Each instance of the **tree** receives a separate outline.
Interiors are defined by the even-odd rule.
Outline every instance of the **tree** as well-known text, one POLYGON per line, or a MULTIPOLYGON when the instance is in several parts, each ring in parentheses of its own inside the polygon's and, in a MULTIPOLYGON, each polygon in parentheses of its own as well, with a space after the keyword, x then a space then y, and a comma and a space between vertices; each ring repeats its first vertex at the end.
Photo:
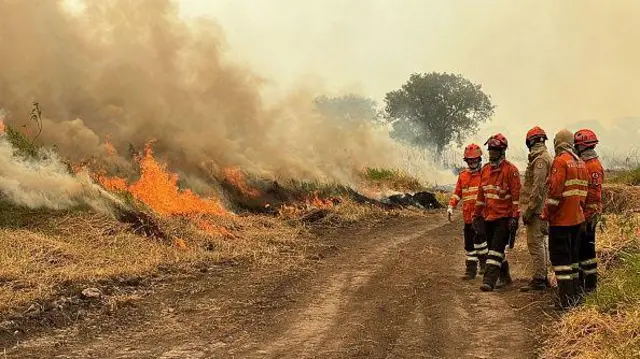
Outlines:
POLYGON ((385 99, 386 104, 385 113, 387 119, 393 126, 392 134, 394 138, 403 140, 422 147, 434 146, 439 155, 450 144, 455 141, 458 145, 462 145, 465 138, 477 131, 480 124, 486 122, 495 112, 489 96, 482 92, 481 85, 477 85, 460 75, 433 72, 426 74, 412 74, 407 82, 398 90, 392 91, 386 94, 385 99))
POLYGON ((372 120, 377 119, 376 102, 372 99, 353 94, 343 95, 345 96, 334 97, 320 96, 315 99, 314 102, 319 112, 324 116, 332 118, 348 120, 372 120))

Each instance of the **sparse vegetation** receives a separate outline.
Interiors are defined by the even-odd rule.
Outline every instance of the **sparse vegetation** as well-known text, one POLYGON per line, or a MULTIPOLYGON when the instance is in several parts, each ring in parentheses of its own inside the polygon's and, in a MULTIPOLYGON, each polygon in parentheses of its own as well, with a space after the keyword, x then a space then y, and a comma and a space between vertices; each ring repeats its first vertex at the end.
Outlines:
POLYGON ((640 186, 640 167, 632 170, 622 172, 618 175, 610 180, 609 182, 617 184, 621 184, 633 186, 640 186))
POLYGON ((574 358, 587 359, 601 359, 638 358, 640 354, 640 274, 640 215, 631 213, 619 215, 607 215, 600 229, 597 245, 599 254, 601 279, 597 292, 588 297, 585 305, 568 313, 552 328, 552 332, 543 348, 542 357, 546 359, 574 358))
POLYGON ((424 186, 415 178, 399 170, 372 168, 367 168, 363 171, 362 175, 365 185, 380 188, 388 189, 398 191, 417 191, 424 190, 424 186))

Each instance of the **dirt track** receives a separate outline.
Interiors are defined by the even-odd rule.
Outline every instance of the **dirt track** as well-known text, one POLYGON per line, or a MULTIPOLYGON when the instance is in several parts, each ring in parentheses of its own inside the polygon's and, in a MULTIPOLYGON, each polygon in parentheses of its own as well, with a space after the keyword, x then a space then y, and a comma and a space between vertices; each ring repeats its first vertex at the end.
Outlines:
POLYGON ((478 290, 480 279, 470 282, 461 281, 463 254, 460 235, 460 223, 447 224, 440 216, 426 221, 398 220, 367 230, 339 230, 324 234, 325 250, 304 268, 284 271, 277 268, 252 269, 241 267, 210 271, 205 275, 165 284, 113 317, 87 318, 68 328, 41 334, 6 351, 6 358, 534 358, 540 327, 544 318, 537 303, 545 300, 544 294, 522 294, 515 289, 524 281, 523 266, 527 258, 521 249, 510 254, 516 278, 523 278, 512 287, 492 293, 483 293, 478 290))

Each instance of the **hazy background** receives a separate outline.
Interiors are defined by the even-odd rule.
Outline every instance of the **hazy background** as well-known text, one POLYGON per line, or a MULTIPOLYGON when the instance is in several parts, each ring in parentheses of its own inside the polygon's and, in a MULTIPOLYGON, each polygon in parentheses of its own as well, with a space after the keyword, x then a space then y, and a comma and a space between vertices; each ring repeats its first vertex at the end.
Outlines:
POLYGON ((510 135, 512 141, 524 149, 524 131, 536 124, 542 125, 551 133, 565 126, 575 130, 584 125, 594 126, 604 139, 603 148, 615 144, 619 153, 636 144, 640 133, 640 95, 638 90, 640 75, 640 1, 630 0, 603 1, 581 0, 556 1, 502 0, 348 0, 268 0, 179 0, 183 17, 209 16, 215 18, 224 30, 231 54, 268 79, 267 93, 285 93, 292 87, 305 83, 327 93, 355 92, 375 99, 381 104, 385 93, 400 86, 412 72, 446 71, 460 73, 482 86, 497 106, 495 118, 480 137, 495 130, 502 130, 510 135))

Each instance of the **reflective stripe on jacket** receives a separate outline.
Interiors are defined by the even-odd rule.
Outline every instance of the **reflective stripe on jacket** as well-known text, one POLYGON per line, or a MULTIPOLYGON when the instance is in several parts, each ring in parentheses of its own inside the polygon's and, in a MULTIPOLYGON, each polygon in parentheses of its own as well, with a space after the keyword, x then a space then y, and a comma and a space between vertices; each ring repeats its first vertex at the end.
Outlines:
POLYGON ((475 215, 481 216, 490 221, 502 218, 519 217, 519 200, 521 183, 518 169, 511 163, 504 159, 499 165, 495 166, 488 164, 482 167, 481 178, 481 183, 479 187, 476 204, 475 215))
POLYGON ((475 213, 475 205, 481 176, 479 170, 473 171, 468 169, 461 172, 458 178, 455 190, 450 200, 449 205, 454 208, 455 208, 460 201, 462 201, 462 210, 464 222, 468 224, 472 222, 474 211, 475 213))
POLYGON ((550 226, 572 226, 582 224, 585 220, 584 212, 587 194, 588 176, 585 163, 575 155, 569 152, 563 152, 554 159, 548 185, 549 189, 548 197, 546 201, 543 217, 548 220, 550 226))

